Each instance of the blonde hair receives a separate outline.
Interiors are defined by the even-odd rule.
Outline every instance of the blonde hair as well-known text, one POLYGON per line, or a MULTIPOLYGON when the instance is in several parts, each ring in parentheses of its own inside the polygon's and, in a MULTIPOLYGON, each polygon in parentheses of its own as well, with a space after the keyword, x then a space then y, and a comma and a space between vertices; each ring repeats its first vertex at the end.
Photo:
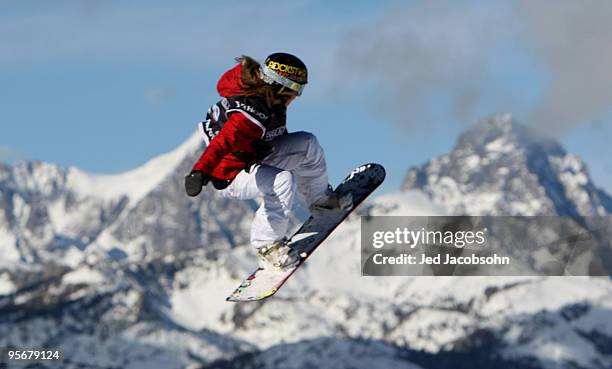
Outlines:
POLYGON ((250 57, 245 55, 234 59, 242 65, 242 76, 240 86, 243 91, 244 96, 259 96, 263 98, 269 106, 272 106, 277 98, 278 88, 275 86, 265 83, 260 76, 261 70, 260 72, 261 65, 257 61, 250 57))

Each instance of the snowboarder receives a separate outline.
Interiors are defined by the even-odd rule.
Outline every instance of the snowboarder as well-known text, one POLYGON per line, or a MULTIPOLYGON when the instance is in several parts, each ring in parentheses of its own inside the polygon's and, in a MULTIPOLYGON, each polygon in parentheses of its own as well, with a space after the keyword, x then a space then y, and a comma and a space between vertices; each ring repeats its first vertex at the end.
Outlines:
POLYGON ((206 121, 199 125, 207 146, 190 173, 185 178, 185 186, 188 196, 197 196, 209 181, 225 197, 239 199, 250 199, 261 197, 263 201, 255 214, 251 230, 251 243, 256 249, 262 267, 284 268, 295 264, 300 259, 286 244, 289 219, 296 194, 300 195, 312 212, 316 209, 331 209, 339 207, 338 201, 329 184, 324 152, 313 133, 303 132, 288 133, 286 127, 286 109, 302 92, 307 82, 307 69, 304 63, 294 55, 283 53, 274 53, 267 57, 262 65, 247 55, 236 59, 238 64, 223 74, 216 87, 222 99, 208 110, 206 121))

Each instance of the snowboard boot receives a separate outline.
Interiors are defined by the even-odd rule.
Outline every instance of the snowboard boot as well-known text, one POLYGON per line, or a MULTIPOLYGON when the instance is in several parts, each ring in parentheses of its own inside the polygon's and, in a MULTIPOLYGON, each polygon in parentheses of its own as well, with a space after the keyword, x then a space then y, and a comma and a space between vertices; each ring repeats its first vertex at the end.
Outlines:
POLYGON ((283 269, 293 266, 302 258, 288 246, 286 245, 287 239, 283 239, 273 243, 273 244, 261 247, 257 249, 257 255, 260 261, 259 266, 264 269, 268 269, 272 268, 283 269))

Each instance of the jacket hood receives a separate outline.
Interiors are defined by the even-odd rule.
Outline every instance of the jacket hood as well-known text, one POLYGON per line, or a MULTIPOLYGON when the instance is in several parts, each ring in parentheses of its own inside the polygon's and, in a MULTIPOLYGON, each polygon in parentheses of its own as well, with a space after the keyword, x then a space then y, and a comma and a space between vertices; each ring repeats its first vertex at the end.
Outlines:
POLYGON ((244 92, 240 86, 242 75, 242 67, 240 63, 234 67, 223 74, 218 82, 217 86, 217 90, 220 96, 225 97, 237 96, 242 94, 244 92))

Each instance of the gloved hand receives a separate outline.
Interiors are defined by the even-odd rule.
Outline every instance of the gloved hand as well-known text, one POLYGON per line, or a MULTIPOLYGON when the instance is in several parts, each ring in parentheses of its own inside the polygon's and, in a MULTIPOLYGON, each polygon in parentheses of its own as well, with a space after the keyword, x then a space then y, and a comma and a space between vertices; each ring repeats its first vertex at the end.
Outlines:
POLYGON ((185 177, 185 189, 188 196, 194 197, 198 195, 201 191, 204 185, 206 185, 210 180, 212 178, 201 171, 193 171, 185 177))
POLYGON ((251 143, 252 146, 255 150, 257 159, 258 161, 262 160, 271 154, 274 150, 274 145, 269 142, 267 142, 262 140, 258 140, 251 143))

